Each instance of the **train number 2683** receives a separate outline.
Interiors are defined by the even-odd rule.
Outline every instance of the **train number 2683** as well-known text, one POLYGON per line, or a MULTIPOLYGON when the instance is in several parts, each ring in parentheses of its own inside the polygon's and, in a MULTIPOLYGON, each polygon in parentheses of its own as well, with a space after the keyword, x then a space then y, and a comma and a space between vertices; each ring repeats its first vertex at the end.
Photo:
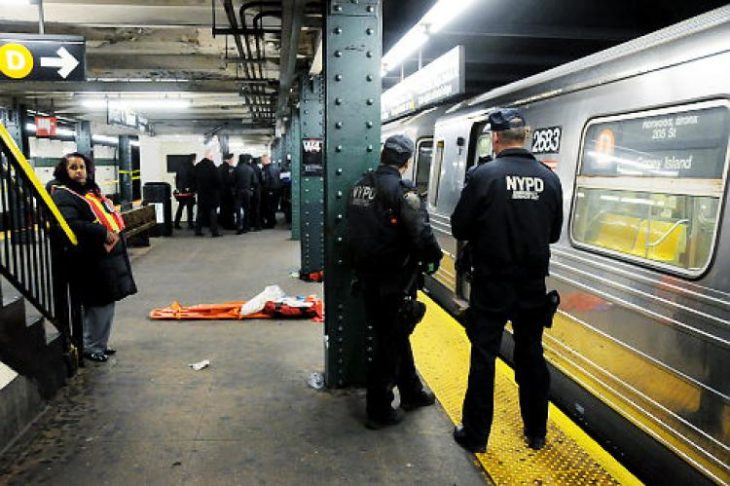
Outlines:
POLYGON ((550 127, 548 128, 543 128, 535 130, 533 134, 531 151, 536 154, 547 153, 555 153, 559 152, 562 131, 561 127, 550 127))

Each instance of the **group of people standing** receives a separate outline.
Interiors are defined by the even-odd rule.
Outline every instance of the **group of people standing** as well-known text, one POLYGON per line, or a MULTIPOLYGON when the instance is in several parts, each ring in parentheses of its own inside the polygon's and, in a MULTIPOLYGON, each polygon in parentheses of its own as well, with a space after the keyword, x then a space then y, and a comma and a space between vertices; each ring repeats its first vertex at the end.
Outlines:
POLYGON ((192 159, 177 170, 175 183, 176 187, 175 195, 178 205, 174 223, 175 228, 179 230, 183 211, 187 208, 188 224, 190 229, 195 229, 195 235, 203 236, 202 227, 209 226, 213 237, 221 236, 219 225, 226 229, 233 229, 239 234, 275 227, 281 189, 280 170, 277 164, 272 163, 268 155, 262 155, 258 160, 249 154, 240 154, 237 161, 233 154, 225 154, 221 165, 216 167, 213 161, 206 157, 194 165, 192 159), (197 216, 193 227, 193 207, 197 201, 198 207, 197 216))
MULTIPOLYGON (((460 446, 474 453, 485 453, 492 424, 495 363, 506 322, 512 322, 515 345, 514 362, 526 443, 532 450, 545 447, 550 378, 543 354, 542 339, 543 329, 552 319, 549 295, 545 285, 550 256, 549 245, 559 240, 563 218, 562 190, 559 177, 524 148, 529 128, 523 115, 517 109, 500 109, 489 114, 485 132, 491 134, 494 159, 485 159, 470 173, 451 218, 451 231, 456 240, 467 243, 471 278, 470 304, 465 323, 466 333, 471 345, 470 368, 462 412, 462 424, 454 429, 453 438, 460 446)), ((366 306, 366 316, 375 333, 375 354, 369 369, 366 399, 367 427, 375 429, 396 424, 403 419, 403 412, 435 403, 434 394, 424 388, 415 370, 409 337, 425 312, 425 306, 415 304, 418 274, 437 272, 441 257, 440 247, 431 229, 425 205, 412 183, 401 179, 412 160, 415 144, 405 136, 397 135, 385 140, 379 167, 359 180, 352 189, 348 204, 348 234, 355 272, 366 306), (394 386, 400 391, 400 408, 392 408, 394 386)))

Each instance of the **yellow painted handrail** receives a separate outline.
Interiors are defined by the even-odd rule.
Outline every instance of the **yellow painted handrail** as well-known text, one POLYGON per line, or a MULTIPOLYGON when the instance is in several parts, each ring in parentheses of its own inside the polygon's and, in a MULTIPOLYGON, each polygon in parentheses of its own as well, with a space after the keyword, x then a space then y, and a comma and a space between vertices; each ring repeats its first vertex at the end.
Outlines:
POLYGON ((77 238, 65 219, 61 214, 57 206, 41 183, 32 167, 19 149, 4 125, 0 122, 0 138, 4 144, 10 151, 20 167, 32 184, 58 223, 70 242, 74 245, 78 244, 77 238))

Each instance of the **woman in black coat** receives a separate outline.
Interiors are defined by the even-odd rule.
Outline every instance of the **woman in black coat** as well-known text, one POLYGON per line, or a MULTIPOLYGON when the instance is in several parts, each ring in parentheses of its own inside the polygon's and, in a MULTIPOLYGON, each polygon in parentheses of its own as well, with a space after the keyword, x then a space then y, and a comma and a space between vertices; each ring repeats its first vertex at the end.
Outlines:
POLYGON ((115 352, 108 344, 114 313, 115 302, 138 291, 133 278, 123 233, 124 223, 110 200, 104 197, 93 178, 94 170, 93 162, 87 157, 79 153, 72 153, 63 157, 53 172, 57 182, 53 189, 53 200, 77 237, 79 245, 69 248, 66 254, 66 264, 74 293, 80 299, 84 313, 84 357, 97 362, 107 361, 109 355, 115 352))

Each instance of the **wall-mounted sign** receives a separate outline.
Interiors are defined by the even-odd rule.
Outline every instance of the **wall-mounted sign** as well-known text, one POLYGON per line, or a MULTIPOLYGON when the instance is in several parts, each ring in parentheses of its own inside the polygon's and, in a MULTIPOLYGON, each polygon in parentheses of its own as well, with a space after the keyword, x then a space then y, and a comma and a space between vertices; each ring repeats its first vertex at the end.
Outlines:
POLYGON ((318 138, 306 138, 302 140, 303 155, 302 166, 302 171, 304 176, 321 176, 323 173, 323 157, 322 152, 323 144, 323 140, 318 138))
POLYGON ((148 120, 140 115, 130 110, 127 110, 111 104, 107 107, 107 125, 120 125, 126 127, 135 129, 143 133, 151 133, 152 131, 148 120))
POLYGON ((57 117, 35 116, 35 122, 36 130, 35 135, 37 138, 48 137, 52 137, 56 136, 57 132, 57 117))
POLYGON ((395 86, 383 93, 381 97, 381 121, 385 122, 392 119, 464 93, 465 89, 465 71, 464 46, 458 46, 430 63, 395 86))
POLYGON ((0 81, 86 81, 85 62, 85 38, 76 36, 56 36, 21 34, 0 34, 0 81))

